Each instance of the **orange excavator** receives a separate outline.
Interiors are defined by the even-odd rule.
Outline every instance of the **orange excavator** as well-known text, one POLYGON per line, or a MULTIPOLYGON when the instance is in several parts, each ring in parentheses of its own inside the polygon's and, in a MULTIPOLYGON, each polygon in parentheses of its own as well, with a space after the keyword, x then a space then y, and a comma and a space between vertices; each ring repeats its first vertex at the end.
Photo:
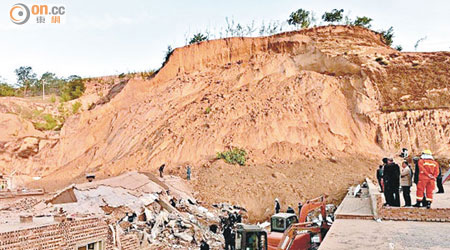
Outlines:
POLYGON ((331 225, 333 219, 327 220, 327 206, 325 202, 325 196, 320 197, 307 201, 302 208, 298 216, 294 213, 280 213, 274 214, 271 218, 271 230, 269 234, 262 228, 256 225, 237 224, 236 233, 235 250, 312 250, 317 249, 331 225), (319 220, 311 219, 318 215, 319 220))
POLYGON ((271 250, 305 250, 316 249, 322 241, 331 225, 332 220, 327 221, 327 208, 325 200, 326 196, 322 196, 308 201, 304 204, 299 213, 298 218, 295 214, 289 213, 282 213, 274 214, 271 218, 271 230, 267 237, 268 249, 271 250), (311 221, 311 217, 315 216, 318 213, 319 220, 311 221))

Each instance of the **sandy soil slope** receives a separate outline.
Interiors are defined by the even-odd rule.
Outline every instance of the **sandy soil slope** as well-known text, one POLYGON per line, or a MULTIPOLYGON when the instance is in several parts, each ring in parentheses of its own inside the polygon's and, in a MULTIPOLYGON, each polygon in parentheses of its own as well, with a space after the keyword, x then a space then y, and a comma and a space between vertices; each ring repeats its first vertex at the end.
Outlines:
POLYGON ((167 171, 184 175, 183 165, 190 163, 199 178, 192 184, 203 199, 214 201, 225 200, 246 204, 256 218, 266 217, 275 197, 281 197, 285 203, 293 203, 323 193, 331 194, 331 199, 337 199, 344 193, 347 186, 374 172, 375 162, 380 156, 396 152, 403 146, 417 152, 427 146, 441 156, 448 156, 450 132, 447 94, 449 53, 401 53, 383 44, 380 35, 361 27, 327 26, 257 38, 231 38, 204 42, 176 49, 165 65, 155 77, 147 80, 133 79, 109 102, 67 119, 57 142, 51 149, 41 150, 26 162, 28 174, 37 174, 45 176, 37 185, 45 185, 51 189, 64 186, 73 181, 81 180, 86 172, 94 172, 100 177, 113 176, 128 170, 156 171, 160 164, 167 163, 167 171), (248 162, 246 167, 230 166, 215 160, 216 153, 231 147, 239 147, 248 151, 248 162), (424 103, 422 97, 434 96, 424 103))

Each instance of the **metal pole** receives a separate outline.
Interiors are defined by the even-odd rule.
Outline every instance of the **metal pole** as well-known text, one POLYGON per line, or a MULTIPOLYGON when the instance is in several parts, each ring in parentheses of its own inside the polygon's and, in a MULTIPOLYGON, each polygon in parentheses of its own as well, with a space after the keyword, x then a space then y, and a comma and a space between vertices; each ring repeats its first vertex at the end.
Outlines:
POLYGON ((44 100, 45 94, 45 80, 43 80, 42 84, 43 84, 42 88, 43 86, 43 93, 42 100, 44 100))

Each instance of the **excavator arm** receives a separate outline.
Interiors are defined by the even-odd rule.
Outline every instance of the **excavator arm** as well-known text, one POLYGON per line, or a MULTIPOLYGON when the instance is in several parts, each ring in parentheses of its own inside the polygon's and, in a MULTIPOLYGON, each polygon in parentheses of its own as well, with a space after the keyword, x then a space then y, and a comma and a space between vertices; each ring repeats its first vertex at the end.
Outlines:
POLYGON ((278 250, 286 250, 290 249, 297 235, 307 233, 320 234, 320 237, 322 237, 321 233, 322 229, 328 229, 329 227, 326 222, 319 226, 316 225, 312 222, 306 222, 309 213, 319 208, 322 218, 326 218, 326 197, 327 196, 323 195, 317 198, 309 200, 304 204, 299 214, 299 223, 293 224, 285 231, 282 237, 278 246, 278 250))
POLYGON ((305 222, 309 213, 320 207, 322 216, 324 218, 326 218, 326 200, 325 202, 326 196, 324 195, 317 198, 309 200, 304 204, 299 214, 299 221, 300 223, 305 222))
POLYGON ((305 223, 300 223, 292 224, 284 233, 282 237, 278 246, 277 250, 286 250, 290 249, 295 239, 298 234, 311 233, 320 233, 321 231, 320 227, 316 226, 315 225, 314 227, 312 222, 303 222, 305 223))

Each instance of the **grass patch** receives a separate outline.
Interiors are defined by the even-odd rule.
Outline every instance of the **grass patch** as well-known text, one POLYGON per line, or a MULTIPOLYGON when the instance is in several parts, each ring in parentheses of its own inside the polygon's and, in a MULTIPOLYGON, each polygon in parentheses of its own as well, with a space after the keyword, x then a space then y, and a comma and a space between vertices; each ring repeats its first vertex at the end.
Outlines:
POLYGON ((219 159, 223 159, 226 163, 231 164, 238 164, 242 166, 245 165, 247 157, 247 154, 245 150, 243 149, 237 148, 233 148, 231 149, 226 151, 220 152, 217 153, 217 158, 219 159))
POLYGON ((59 124, 57 120, 50 114, 44 114, 42 118, 43 118, 45 122, 40 122, 34 123, 35 128, 39 130, 53 130, 59 126, 59 124))
POLYGON ((74 114, 78 113, 78 112, 80 109, 82 105, 80 102, 76 102, 72 104, 72 113, 74 114))

